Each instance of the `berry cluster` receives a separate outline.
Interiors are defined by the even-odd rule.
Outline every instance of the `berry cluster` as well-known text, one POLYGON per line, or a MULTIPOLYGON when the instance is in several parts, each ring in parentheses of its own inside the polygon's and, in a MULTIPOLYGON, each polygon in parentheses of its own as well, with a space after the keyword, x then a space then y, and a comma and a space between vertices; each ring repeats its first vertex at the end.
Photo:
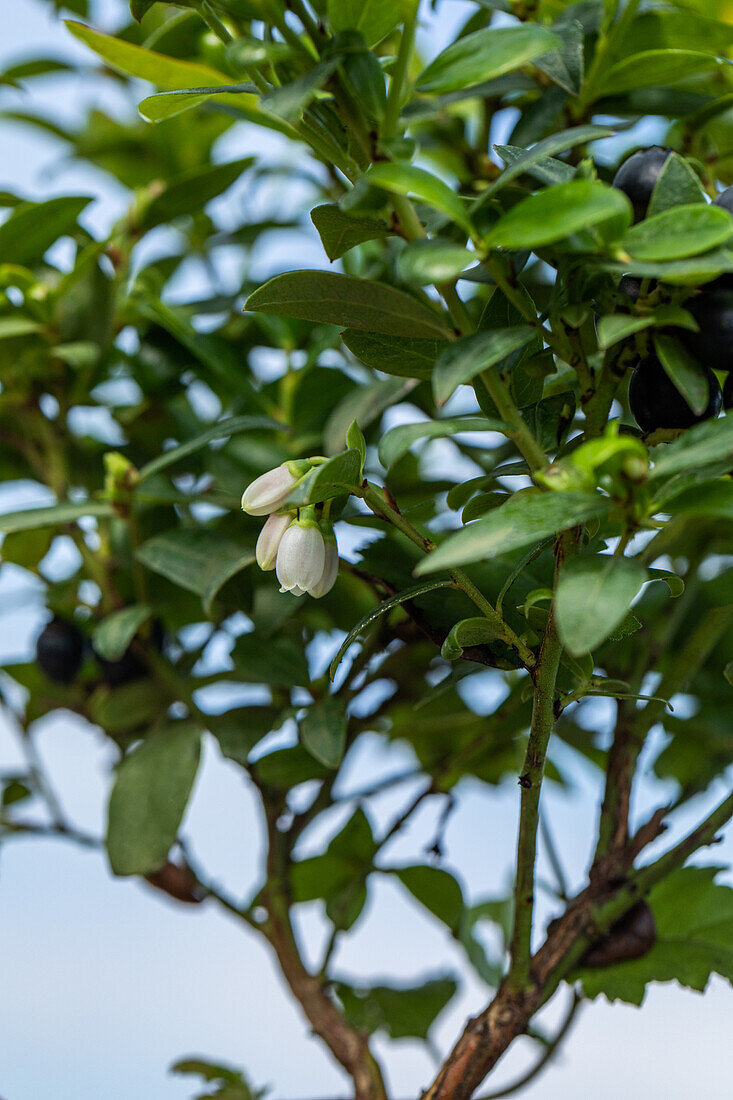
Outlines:
MULTIPOLYGON (((733 275, 721 275, 684 304, 697 323, 699 332, 686 331, 679 333, 683 344, 703 368, 709 389, 709 400, 703 412, 696 415, 676 387, 656 355, 650 353, 634 363, 629 388, 629 407, 638 425, 646 434, 658 429, 685 429, 701 421, 717 417, 723 405, 727 408, 733 406, 733 374, 729 373, 723 390, 714 371, 728 373, 733 367, 733 275)), ((654 187, 672 150, 653 146, 636 152, 623 163, 614 177, 613 184, 627 195, 633 205, 635 222, 646 216, 654 187)), ((620 284, 621 291, 634 303, 640 295, 641 280, 625 275, 620 284)), ((733 186, 716 197, 715 203, 733 214, 733 186)))

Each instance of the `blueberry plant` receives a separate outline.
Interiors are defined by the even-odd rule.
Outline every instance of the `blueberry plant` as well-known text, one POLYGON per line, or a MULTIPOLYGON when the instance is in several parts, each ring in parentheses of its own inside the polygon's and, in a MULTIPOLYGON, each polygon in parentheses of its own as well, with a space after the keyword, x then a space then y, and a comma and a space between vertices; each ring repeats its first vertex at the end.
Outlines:
MULTIPOLYGON (((723 409, 733 398, 733 109, 732 26, 723 0, 476 0, 471 5, 395 0, 134 0, 112 34, 98 30, 84 0, 74 0, 67 31, 92 51, 70 78, 111 82, 136 111, 94 110, 66 127, 14 101, 11 118, 43 129, 126 191, 129 208, 105 233, 91 232, 84 194, 32 202, 7 191, 0 196, 0 466, 4 482, 34 489, 36 506, 3 514, 2 566, 41 585, 48 614, 35 651, 2 668, 2 706, 29 764, 3 780, 0 840, 50 834, 103 849, 115 876, 135 876, 182 903, 219 905, 267 947, 315 1037, 341 1069, 356 1100, 387 1100, 390 1038, 424 1040, 458 987, 444 965, 410 983, 353 983, 338 959, 379 879, 387 879, 438 923, 485 989, 484 1005, 440 1055, 424 1100, 469 1100, 520 1035, 538 1044, 519 1087, 549 1062, 579 1004, 600 995, 640 1005, 648 983, 674 981, 702 991, 713 972, 733 980, 733 893, 702 854, 733 816, 733 793, 718 799, 733 760, 733 420, 723 409), (266 855, 245 898, 215 885, 183 820, 199 766, 202 737, 248 779, 265 823, 266 855), (81 717, 115 750, 105 837, 82 835, 62 807, 34 746, 47 715, 62 708, 81 717), (458 878, 445 837, 467 784, 515 789, 519 824, 501 836, 514 885, 458 878), (573 754, 598 774, 598 814, 577 824, 594 841, 584 885, 569 891, 544 816, 542 784, 568 788, 573 754), (394 860, 389 847, 427 800, 441 809, 414 861, 394 860), (299 932, 298 907, 316 902, 327 932, 321 960, 299 932), (663 806, 636 797, 640 754, 671 795, 663 806), (365 736, 382 743, 385 767, 360 778, 353 765, 365 736), (569 1000, 569 1016, 553 1036, 532 1021, 552 998, 569 1000), (254 133, 258 155, 222 159, 220 138, 254 133), (241 685, 238 704, 222 713, 207 701, 215 685, 241 685), (386 828, 375 808, 386 790, 406 801, 386 828), (653 115, 659 144, 639 149, 635 124, 653 115), (547 844, 556 882, 537 881, 537 856, 547 844), (308 268, 290 257, 308 240, 308 268), (394 771, 394 747, 410 767, 394 771)), ((243 1073, 203 1062, 180 1063, 230 1100, 256 1096, 243 1073)), ((65 63, 34 58, 5 72, 5 85, 63 80, 65 63)))

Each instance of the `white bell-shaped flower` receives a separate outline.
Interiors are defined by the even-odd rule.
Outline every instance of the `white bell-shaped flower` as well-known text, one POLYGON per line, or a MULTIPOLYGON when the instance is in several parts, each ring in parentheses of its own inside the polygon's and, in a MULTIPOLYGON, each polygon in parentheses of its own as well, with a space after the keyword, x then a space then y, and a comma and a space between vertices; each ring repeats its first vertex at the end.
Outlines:
POLYGON ((325 558, 324 569, 318 582, 308 590, 310 595, 317 599, 324 596, 332 589, 338 576, 339 564, 339 555, 335 536, 331 531, 331 537, 325 537, 325 558))
POLYGON ((326 554, 324 538, 316 522, 310 518, 295 520, 287 529, 280 540, 276 562, 277 576, 281 586, 281 591, 288 591, 299 596, 313 587, 321 580, 325 566, 326 554))
POLYGON ((309 462, 301 461, 293 461, 285 463, 263 474, 253 481, 245 490, 242 497, 241 506, 244 511, 253 516, 264 516, 276 511, 285 503, 295 487, 311 467, 309 462))
POLYGON ((272 513, 265 522, 256 544, 256 561, 262 571, 270 571, 275 569, 278 549, 283 536, 293 520, 293 513, 272 513))

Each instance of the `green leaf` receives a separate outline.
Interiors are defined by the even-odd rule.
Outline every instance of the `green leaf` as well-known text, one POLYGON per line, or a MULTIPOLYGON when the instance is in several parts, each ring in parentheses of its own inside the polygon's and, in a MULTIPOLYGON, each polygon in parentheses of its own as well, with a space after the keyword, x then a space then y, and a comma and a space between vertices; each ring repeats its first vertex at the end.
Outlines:
POLYGON ((293 81, 277 87, 263 96, 261 102, 263 109, 290 122, 296 122, 317 93, 327 82, 341 60, 337 55, 321 62, 308 72, 293 81))
POLYGON ((195 780, 199 764, 201 738, 198 728, 190 722, 180 722, 151 737, 126 757, 119 767, 110 799, 105 843, 112 871, 117 875, 143 875, 155 871, 162 865, 175 841, 195 780))
POLYGON ((390 286, 343 274, 314 270, 302 270, 279 275, 263 285, 248 298, 244 308, 248 310, 292 317, 387 335, 447 338, 448 333, 443 319, 437 311, 415 298, 390 286))
POLYGON ((654 463, 650 475, 651 480, 657 480, 681 472, 729 460, 733 463, 733 416, 727 415, 716 420, 710 420, 694 426, 683 433, 680 437, 668 444, 664 444, 653 451, 654 463))
POLYGON ((720 64, 717 58, 708 53, 688 50, 658 49, 632 54, 607 70, 596 91, 596 98, 606 95, 619 96, 624 92, 646 87, 672 85, 694 74, 714 71, 720 64))
POLYGON ((143 79, 159 87, 174 90, 186 89, 202 85, 212 86, 230 84, 229 78, 222 73, 208 66, 179 59, 138 46, 119 37, 103 34, 77 21, 66 21, 65 25, 73 36, 81 41, 111 66, 126 75, 143 79))
POLYGON ((486 238, 486 246, 493 248, 520 249, 535 248, 562 240, 578 232, 613 218, 622 218, 629 225, 632 217, 631 205, 624 193, 600 182, 579 179, 551 187, 523 200, 502 216, 486 238))
POLYGON ((217 594, 227 581, 256 560, 254 550, 234 542, 211 530, 175 528, 149 539, 136 550, 136 558, 151 571, 162 575, 175 584, 202 597, 205 614, 211 615, 213 602, 217 594))
POLYGON ((59 238, 73 233, 76 229, 79 216, 92 200, 89 196, 65 196, 38 203, 25 203, 15 208, 10 217, 0 225, 0 253, 3 263, 25 265, 39 261, 45 253, 59 238))
POLYGON ((512 353, 526 346, 536 334, 533 328, 526 326, 519 326, 480 332, 459 339, 447 345, 436 362, 432 378, 434 399, 438 405, 443 405, 459 385, 471 382, 475 376, 499 363, 512 353))
MULTIPOLYGON (((481 206, 499 190, 546 159, 556 154, 585 143, 613 135, 614 131, 607 127, 590 124, 567 129, 549 136, 533 145, 531 149, 521 149, 511 146, 494 146, 495 151, 506 160, 505 152, 509 150, 516 151, 517 155, 498 177, 487 186, 475 203, 475 207, 481 206)), ((563 165, 568 169, 572 172, 571 166, 563 165)))
POLYGON ((537 68, 561 88, 573 95, 577 95, 582 84, 584 72, 584 33, 582 25, 579 21, 567 18, 562 23, 556 22, 555 28, 562 38, 563 44, 561 48, 540 57, 534 62, 537 68))
POLYGON ((84 517, 107 517, 113 514, 112 505, 105 501, 89 501, 78 503, 66 501, 56 505, 6 513, 0 516, 0 531, 8 533, 46 527, 58 526, 76 522, 84 517))
POLYGON ((673 151, 667 158, 654 187, 647 212, 647 218, 677 206, 705 202, 705 192, 698 177, 686 160, 673 151))
POLYGON ((415 899, 442 922, 448 926, 454 934, 458 932, 464 913, 464 903, 461 888, 454 877, 442 869, 425 865, 415 865, 392 870, 395 875, 415 899))
POLYGON ((143 466, 139 471, 138 477, 141 482, 205 447, 209 443, 220 438, 227 438, 245 431, 264 429, 273 429, 282 431, 284 426, 276 421, 265 417, 240 416, 226 419, 217 423, 200 434, 168 450, 143 466))
POLYGON ((43 331, 43 325, 39 322, 23 316, 11 316, 0 317, 0 339, 10 339, 22 336, 32 335, 43 331))
POLYGON ((302 744, 313 757, 327 768, 334 769, 338 767, 342 760, 346 745, 347 719, 343 704, 336 697, 328 697, 318 701, 309 707, 300 724, 300 739, 302 744))
POLYGON ((628 229, 620 245, 634 260, 651 262, 684 259, 707 251, 729 240, 733 232, 733 221, 728 211, 716 206, 696 203, 674 208, 647 218, 628 229))
POLYGON ((358 488, 361 482, 362 462, 360 450, 350 449, 335 456, 312 470, 295 488, 286 502, 287 508, 296 508, 325 501, 358 488))
POLYGON ((495 625, 484 617, 472 617, 460 621, 452 627, 441 648, 441 655, 445 660, 454 661, 460 659, 465 648, 489 643, 497 639, 497 633, 495 625))
POLYGON ((681 393, 687 403, 696 416, 700 416, 706 409, 710 398, 710 385, 704 369, 679 341, 670 335, 662 333, 654 337, 654 344, 657 355, 665 371, 677 390, 681 393))
POLYGON ((457 991, 457 984, 452 978, 438 978, 414 986, 402 987, 381 985, 369 988, 357 988, 341 983, 335 984, 335 992, 341 1002, 346 1018, 361 1033, 368 1034, 383 1031, 393 1039, 410 1038, 426 1040, 433 1024, 457 991))
POLYGON ((327 11, 329 23, 334 33, 351 30, 360 31, 369 46, 375 45, 392 32, 407 12, 408 3, 403 4, 398 0, 327 0, 327 11))
POLYGON ((582 969, 577 973, 586 996, 593 997, 603 994, 611 1001, 618 1000, 641 1005, 648 983, 677 981, 680 985, 703 992, 714 972, 733 982, 733 888, 714 883, 718 867, 688 867, 672 873, 650 892, 648 901, 654 915, 657 931, 656 943, 643 957, 596 969, 582 969))
POLYGON ((372 218, 355 217, 343 212, 337 204, 324 204, 314 208, 309 215, 320 236, 326 254, 331 261, 338 259, 353 247, 368 241, 382 238, 390 232, 384 223, 372 218))
POLYGON ((198 167, 175 177, 168 182, 164 190, 153 198, 143 211, 142 226, 147 229, 183 216, 200 213, 206 204, 226 191, 254 163, 255 157, 246 157, 227 163, 198 167))
POLYGON ((231 679, 286 688, 309 685, 310 679, 307 662, 303 646, 285 637, 264 639, 256 632, 242 635, 237 638, 231 656, 234 663, 234 671, 230 675, 231 679))
POLYGON ((110 735, 128 735, 150 726, 164 715, 169 701, 152 678, 144 677, 114 688, 99 686, 92 695, 89 702, 89 713, 92 721, 100 726, 110 735))
POLYGON ((143 605, 135 604, 108 615, 94 630, 92 640, 95 653, 104 660, 116 661, 123 657, 141 626, 148 620, 151 614, 151 609, 143 605))
POLYGON ((350 425, 346 433, 346 442, 348 450, 357 450, 360 456, 361 468, 360 473, 362 476, 367 454, 367 447, 366 440, 362 432, 356 419, 354 419, 350 425))
MULTIPOLYGON (((672 514, 713 517, 724 519, 733 519, 733 480, 725 478, 688 489, 679 495, 664 503, 664 509, 672 514)), ((3 556, 5 551, 5 543, 3 543, 3 556)))
POLYGON ((400 425, 388 431, 380 440, 378 454, 380 461, 384 467, 388 469, 401 459, 417 440, 425 438, 429 439, 451 437, 461 432, 490 431, 507 433, 507 426, 503 421, 480 417, 455 418, 400 425))
POLYGON ((453 581, 441 581, 423 582, 406 589, 381 603, 369 612, 350 630, 339 649, 330 666, 329 672, 330 678, 333 682, 337 669, 348 649, 358 638, 365 628, 377 619, 397 607, 404 602, 418 597, 439 588, 452 586, 453 581))
POLYGON ((435 362, 441 352, 447 345, 447 339, 424 339, 409 337, 376 335, 363 333, 352 329, 346 329, 341 335, 342 341, 352 354, 367 366, 393 376, 423 379, 430 379, 435 362))
MULTIPOLYGON (((575 178, 575 170, 572 165, 553 157, 544 155, 539 159, 532 159, 524 164, 523 170, 531 177, 548 186, 568 182, 575 178)), ((527 150, 520 146, 506 145, 494 145, 495 150, 502 158, 509 167, 527 154, 527 150)), ((476 201, 476 205, 480 204, 484 194, 476 201)))
POLYGON ((476 254, 460 246, 445 240, 433 239, 419 239, 408 244, 399 255, 397 262, 397 274, 401 280, 419 285, 440 284, 452 281, 477 260, 476 254))
POLYGON ((247 118, 274 129, 290 134, 289 124, 257 107, 255 96, 257 90, 255 85, 246 83, 205 86, 160 92, 145 98, 138 105, 139 114, 148 122, 159 123, 203 104, 214 105, 223 105, 247 118))
POLYGON ((271 730, 277 727, 280 713, 274 706, 250 706, 241 707, 207 719, 210 731, 216 739, 223 755, 241 765, 246 767, 250 752, 271 730))
POLYGON ((481 29, 458 39, 437 56, 419 77, 416 85, 419 92, 440 94, 466 88, 517 69, 541 55, 562 46, 562 39, 547 28, 530 23, 518 27, 481 29))
POLYGON ((603 555, 583 556, 569 559, 561 569, 556 591, 555 602, 558 629, 562 643, 571 655, 578 657, 591 651, 609 637, 624 619, 631 603, 647 579, 647 572, 644 566, 633 559, 603 555))
POLYGON ((444 214, 464 230, 470 238, 475 234, 466 203, 446 184, 437 177, 422 169, 404 164, 382 162, 372 166, 363 177, 367 183, 390 192, 407 196, 414 196, 444 214))
POLYGON ((624 314, 612 314, 599 319, 597 327, 599 348, 605 350, 634 334, 649 327, 672 326, 697 331, 697 325, 691 314, 683 308, 671 305, 659 306, 651 315, 641 317, 624 314))
POLYGON ((536 544, 548 537, 591 519, 609 513, 612 503, 609 499, 600 495, 575 491, 557 491, 513 498, 469 526, 451 535, 419 564, 415 572, 419 575, 467 563, 478 561, 536 544))

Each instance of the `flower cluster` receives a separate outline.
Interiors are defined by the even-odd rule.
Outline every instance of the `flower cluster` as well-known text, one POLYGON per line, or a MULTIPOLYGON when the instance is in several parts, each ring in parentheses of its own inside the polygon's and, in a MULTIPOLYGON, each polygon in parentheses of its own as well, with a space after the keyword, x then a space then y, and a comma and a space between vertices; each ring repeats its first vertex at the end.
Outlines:
POLYGON ((326 595, 332 588, 337 578, 339 563, 338 549, 333 527, 323 515, 318 516, 313 506, 293 511, 281 510, 296 486, 311 468, 308 462, 288 462, 260 476, 246 488, 242 498, 242 509, 252 516, 268 516, 256 544, 256 561, 263 571, 275 570, 282 592, 289 592, 298 597, 306 593, 316 598, 326 595))

